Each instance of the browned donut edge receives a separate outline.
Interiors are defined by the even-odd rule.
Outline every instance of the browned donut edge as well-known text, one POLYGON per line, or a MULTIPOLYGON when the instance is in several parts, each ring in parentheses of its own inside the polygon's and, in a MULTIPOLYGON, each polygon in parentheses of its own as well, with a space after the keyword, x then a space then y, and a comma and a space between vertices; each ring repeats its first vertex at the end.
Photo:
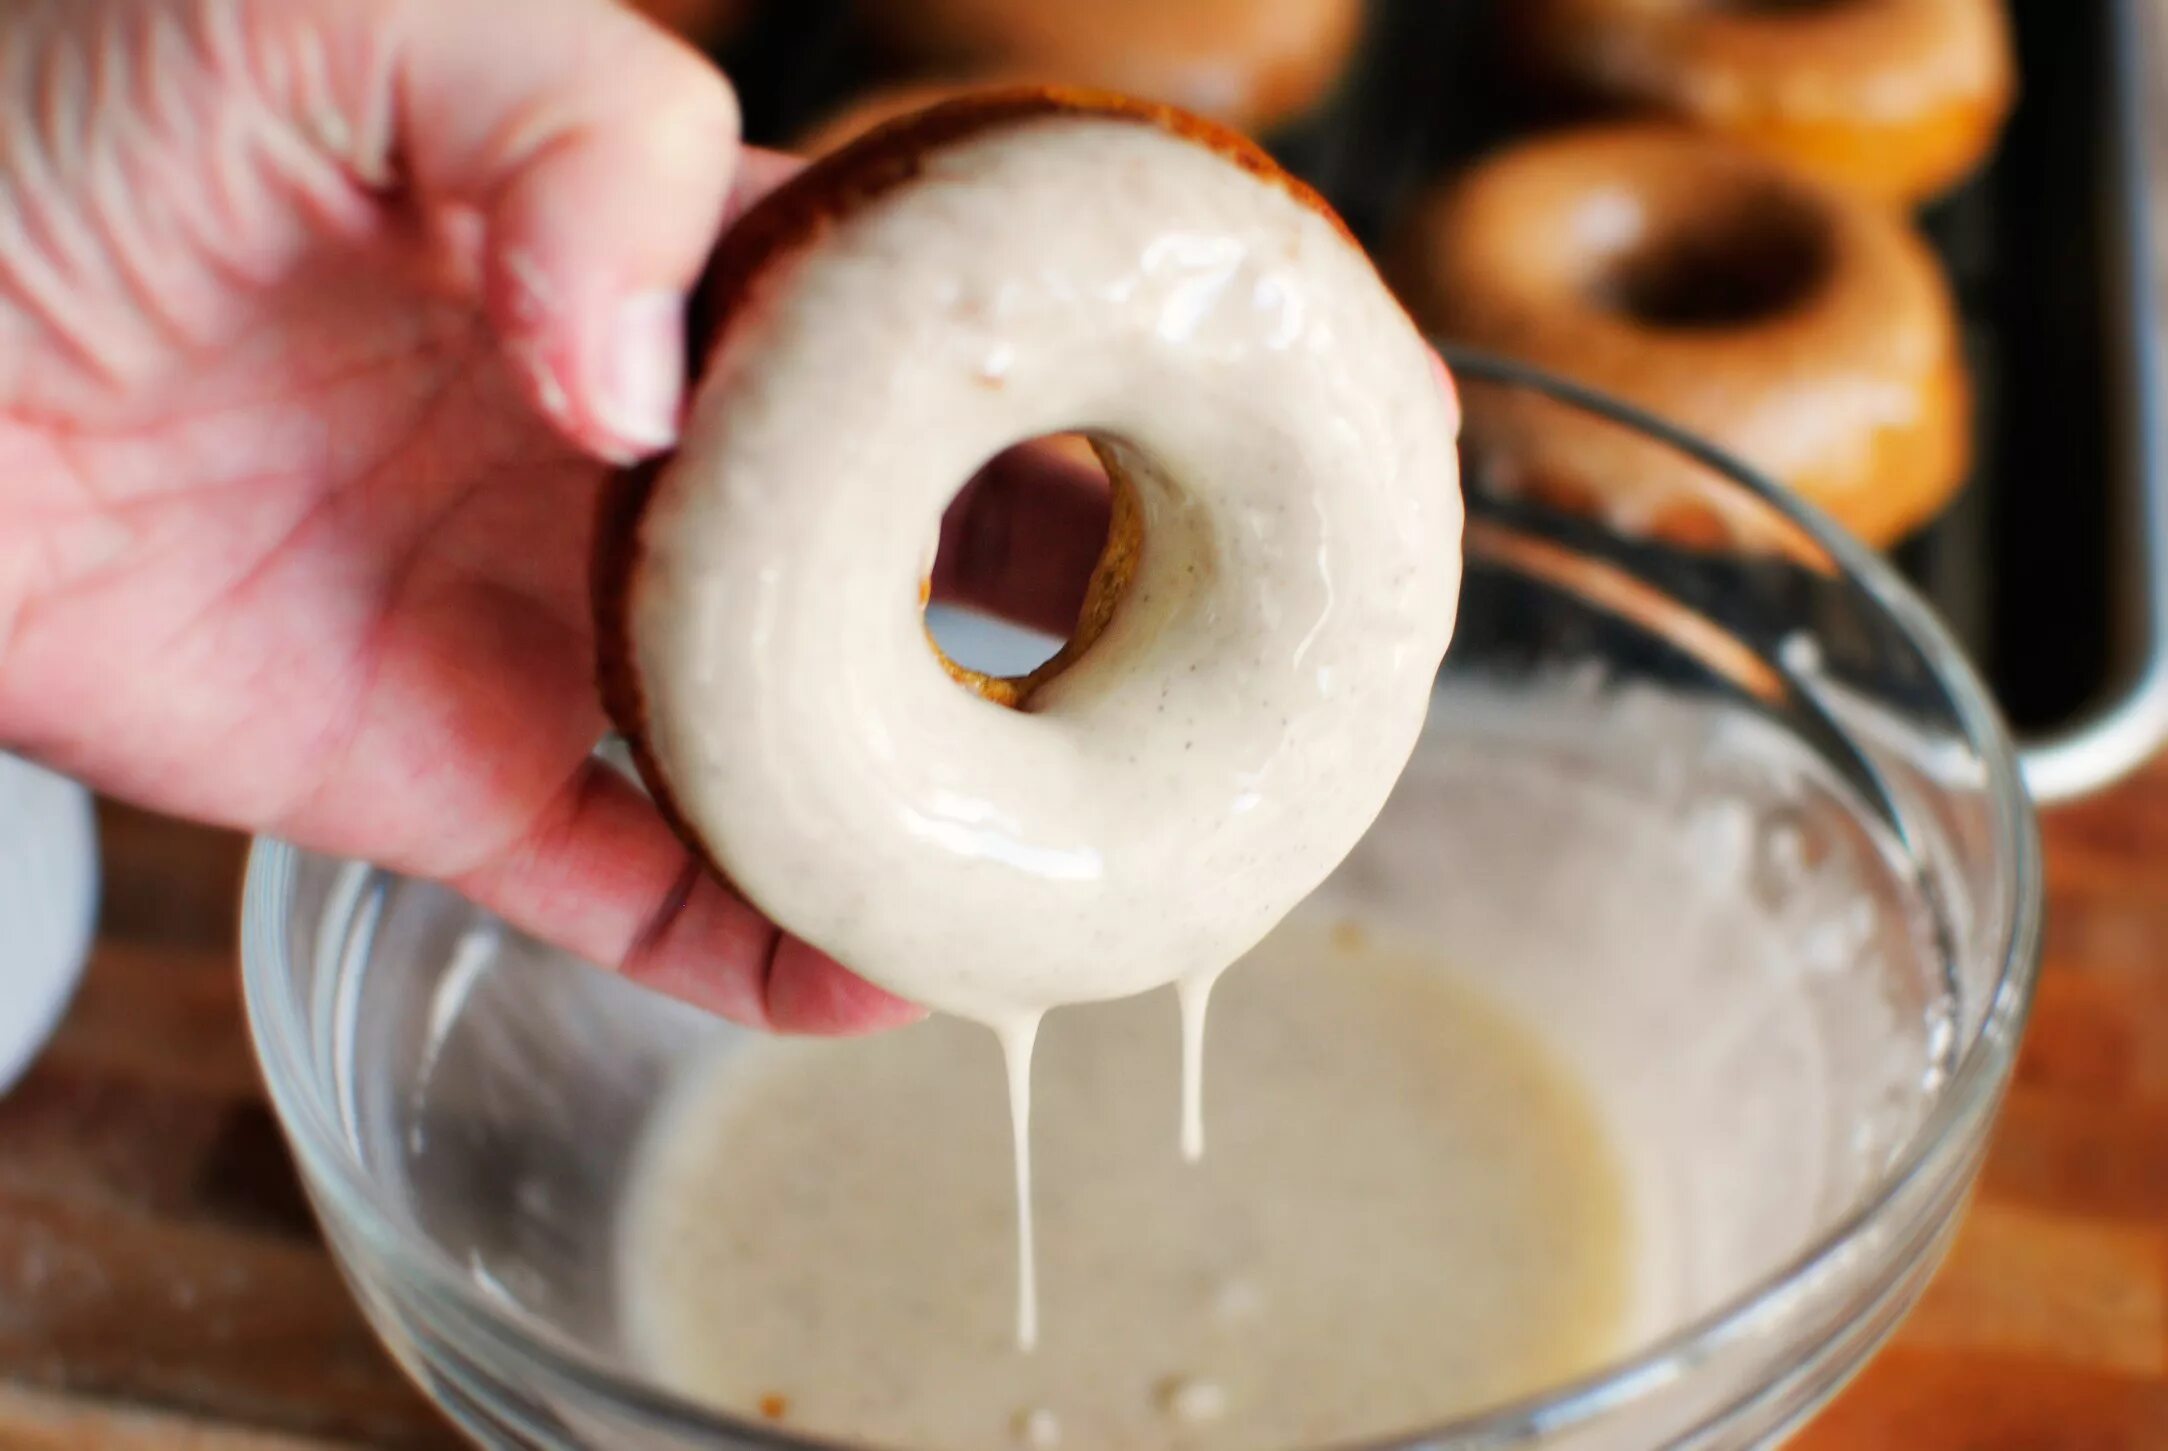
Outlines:
MULTIPOLYGON (((812 164, 757 203, 721 238, 687 306, 688 398, 705 377, 717 345, 739 313, 756 304, 755 287, 771 263, 817 241, 824 229, 921 175, 928 153, 1001 126, 1044 117, 1085 117, 1145 124, 1206 147, 1321 214, 1353 246, 1359 246, 1341 218, 1313 189, 1287 172, 1257 144, 1226 126, 1169 106, 1081 87, 1033 86, 974 94, 886 123, 812 164)), ((727 876, 676 801, 649 740, 649 716, 630 638, 630 593, 641 564, 640 525, 674 450, 618 471, 605 483, 599 502, 590 573, 599 690, 607 716, 626 742, 640 775, 670 827, 716 872, 727 876)), ((1136 529, 1121 527, 1123 510, 1094 576, 1079 627, 1067 646, 1014 692, 1018 701, 1075 658, 1108 621, 1136 558, 1136 529)), ((1127 490, 1117 479, 1117 509, 1127 490)))

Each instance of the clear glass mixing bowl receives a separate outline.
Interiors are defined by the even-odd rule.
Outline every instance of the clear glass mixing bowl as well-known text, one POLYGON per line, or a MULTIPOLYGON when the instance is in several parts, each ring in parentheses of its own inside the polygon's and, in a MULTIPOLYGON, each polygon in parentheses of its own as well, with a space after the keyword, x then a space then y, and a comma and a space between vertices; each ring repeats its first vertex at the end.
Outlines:
MULTIPOLYGON (((1628 538, 1602 521, 1472 489, 1464 613, 1419 761, 1495 763, 1508 776, 1632 790, 1666 822, 1663 852, 1559 851, 1539 810, 1506 841, 1463 844, 1436 859, 1366 862, 1368 871, 1488 870, 1504 908, 1426 923, 1445 953, 1510 956, 1523 1005, 1565 1040, 1625 1021, 1644 1025, 1584 1065, 1617 1125, 1677 1151, 1651 1157, 1675 1256, 1669 1321, 1608 1369, 1394 1443, 1436 1448, 1721 1448, 1765 1445, 1810 1414, 1860 1365, 1909 1307, 1937 1263, 1978 1166, 2035 982, 2040 885, 2035 828, 2003 730, 1971 669, 1888 566, 1747 472, 1640 415, 1494 360, 1457 356, 1475 420, 1508 398, 1572 413, 1682 457, 1732 518, 1757 521, 1751 557, 1628 538), (1742 900, 1790 925, 1783 960, 1743 961, 1688 991, 1634 965, 1662 959, 1687 905, 1742 900), (1781 1197, 1764 1181, 1774 1145, 1787 1168, 1781 1197), (1585 970, 1597 926, 1610 966, 1585 970), (1604 862, 1640 873, 1623 893, 1604 862), (1596 921, 1622 895, 1643 908, 1596 921)), ((689 1405, 642 1375, 617 1300, 615 1237, 630 1166, 673 1073, 740 1040, 729 1029, 525 941, 445 890, 265 841, 254 854, 245 900, 245 997, 272 1096, 336 1254, 385 1342, 450 1415, 483 1446, 530 1448, 734 1448, 820 1444, 689 1405)))

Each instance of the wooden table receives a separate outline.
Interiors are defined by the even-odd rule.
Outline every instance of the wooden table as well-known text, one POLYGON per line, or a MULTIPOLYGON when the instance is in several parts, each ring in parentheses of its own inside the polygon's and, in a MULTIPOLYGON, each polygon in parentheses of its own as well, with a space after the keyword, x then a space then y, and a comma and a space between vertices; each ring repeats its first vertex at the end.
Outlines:
MULTIPOLYGON (((293 1451, 330 1446, 445 1449, 458 1444, 376 1348, 319 1244, 245 1049, 236 996, 233 939, 241 851, 234 839, 111 808, 104 813, 109 872, 105 928, 82 993, 46 1057, 0 1109, 0 1451, 293 1451)), ((1977 1200, 1946 1269, 1890 1348, 1800 1443, 1814 1451, 2152 1451, 2168 1448, 2168 762, 2096 802, 2055 814, 2047 824, 2050 897, 2045 974, 2032 1027, 1977 1200)))
POLYGON ((101 810, 107 872, 101 936, 81 991, 48 1051, 0 1108, 0 1451, 298 1451, 323 1445, 448 1449, 463 1446, 378 1349, 325 1252, 270 1113, 245 1038, 238 996, 235 938, 242 842, 116 807, 101 810))

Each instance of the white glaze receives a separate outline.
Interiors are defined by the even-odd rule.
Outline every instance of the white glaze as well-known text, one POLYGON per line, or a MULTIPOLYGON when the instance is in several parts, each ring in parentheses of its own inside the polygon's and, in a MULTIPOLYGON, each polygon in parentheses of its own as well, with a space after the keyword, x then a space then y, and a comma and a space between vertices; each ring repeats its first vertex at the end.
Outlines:
POLYGON ((1222 982, 1214 1019, 1214 1148, 1199 1166, 1182 1163, 1165 1129, 1175 1084, 1171 1004, 1164 994, 1050 1014, 1042 1037, 1038 1094, 1046 1316, 1037 1355, 1005 1344, 1008 1150, 984 1034, 943 1019, 878 1040, 836 1044, 770 1041, 692 1071, 666 1109, 632 1186, 622 1262, 623 1317, 643 1364, 681 1394, 756 1418, 780 1397, 782 1430, 903 1451, 1019 1451, 1052 1443, 1095 1451, 1262 1451, 1391 1435, 1558 1381, 1622 1351, 1635 1319, 1640 1240, 1625 1166, 1585 1085, 1537 1036, 1446 963, 1304 912, 1275 932, 1222 982))
MULTIPOLYGON (((1375 827, 1332 880, 1223 982, 1214 1020, 1211 1153, 1197 1169, 1179 1163, 1165 1133, 1176 1009, 1164 996, 1050 1017, 1038 1095, 1046 1200, 1044 1345, 1029 1358, 1006 1345, 1008 1140, 984 1035, 939 1022, 869 1043, 818 1044, 731 1034, 717 1061, 698 1065, 654 1123, 621 1217, 620 1307, 635 1358, 691 1396, 744 1411, 769 1391, 789 1397, 785 1429, 848 1428, 875 1445, 1264 1448, 1335 1443, 1443 1420, 1525 1380, 1489 1377, 1505 1357, 1546 1380, 1710 1314, 1849 1217, 1899 1159, 1934 1100, 1951 1003, 1904 859, 1835 774, 1781 724, 1696 694, 1608 691, 1593 676, 1442 693, 1425 743, 1375 827), (1492 1076, 1531 1047, 1563 1074, 1581 1111, 1492 1076), (1374 949, 1412 943, 1439 996, 1402 998, 1374 949), (1224 1417, 1201 1431, 1167 1417, 1212 1401, 1224 1417), (1530 1194, 1528 1170, 1593 1177, 1530 1194)), ((1633 1414, 1571 1438, 1575 1447, 1641 1451, 1662 1438, 1633 1414)), ((1876 757, 1885 767, 1934 745, 1922 737, 1876 757)))

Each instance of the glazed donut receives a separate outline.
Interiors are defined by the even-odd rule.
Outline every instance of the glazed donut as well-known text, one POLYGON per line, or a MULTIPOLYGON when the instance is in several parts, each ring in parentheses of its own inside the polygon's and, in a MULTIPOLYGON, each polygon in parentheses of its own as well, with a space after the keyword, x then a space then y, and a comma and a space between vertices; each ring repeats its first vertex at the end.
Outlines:
POLYGON ((1265 131, 1311 110, 1337 83, 1355 50, 1363 20, 1363 0, 859 0, 867 20, 894 48, 929 66, 952 73, 1009 72, 1120 91, 1189 109, 1247 131, 1265 131))
POLYGON ((654 792, 694 848, 775 920, 893 992, 989 1023, 1061 1002, 1119 996, 1227 965, 1327 874, 1370 823, 1413 747, 1456 609, 1460 518, 1453 404, 1430 351, 1363 254, 1319 199, 1232 132, 1164 108, 1059 88, 982 97, 925 112, 816 163, 761 203, 722 240, 695 311, 694 340, 704 368, 676 454, 619 476, 597 534, 596 599, 604 696, 654 792), (919 608, 929 543, 956 484, 1007 444, 1067 428, 1092 434, 1116 484, 1115 521, 1076 634, 1048 666, 985 697, 954 684, 927 641, 919 608))
MULTIPOLYGON (((1532 363, 1646 408, 1795 488, 1870 544, 1889 544, 1934 514, 1962 483, 1968 464, 1970 403, 1953 300, 1926 243, 1895 213, 1840 193, 1720 138, 1663 127, 1634 125, 1544 136, 1496 154, 1415 206, 1395 241, 1391 273, 1419 321, 1443 338, 1532 363)), ((1695 545, 1769 547, 1767 516, 1731 491, 1714 494, 1698 469, 1672 451, 1523 391, 1468 388, 1469 440, 1485 485, 1607 514, 1617 526, 1695 545)))
POLYGON ((1594 99, 1641 108, 1722 133, 1850 191, 1893 202, 1917 202, 1937 195, 1974 170, 1991 150, 2012 103, 2015 83, 2010 34, 2002 0, 1793 0, 1789 3, 1711 3, 1707 0, 1519 0, 1505 8, 1537 66, 1570 90, 1594 99))

